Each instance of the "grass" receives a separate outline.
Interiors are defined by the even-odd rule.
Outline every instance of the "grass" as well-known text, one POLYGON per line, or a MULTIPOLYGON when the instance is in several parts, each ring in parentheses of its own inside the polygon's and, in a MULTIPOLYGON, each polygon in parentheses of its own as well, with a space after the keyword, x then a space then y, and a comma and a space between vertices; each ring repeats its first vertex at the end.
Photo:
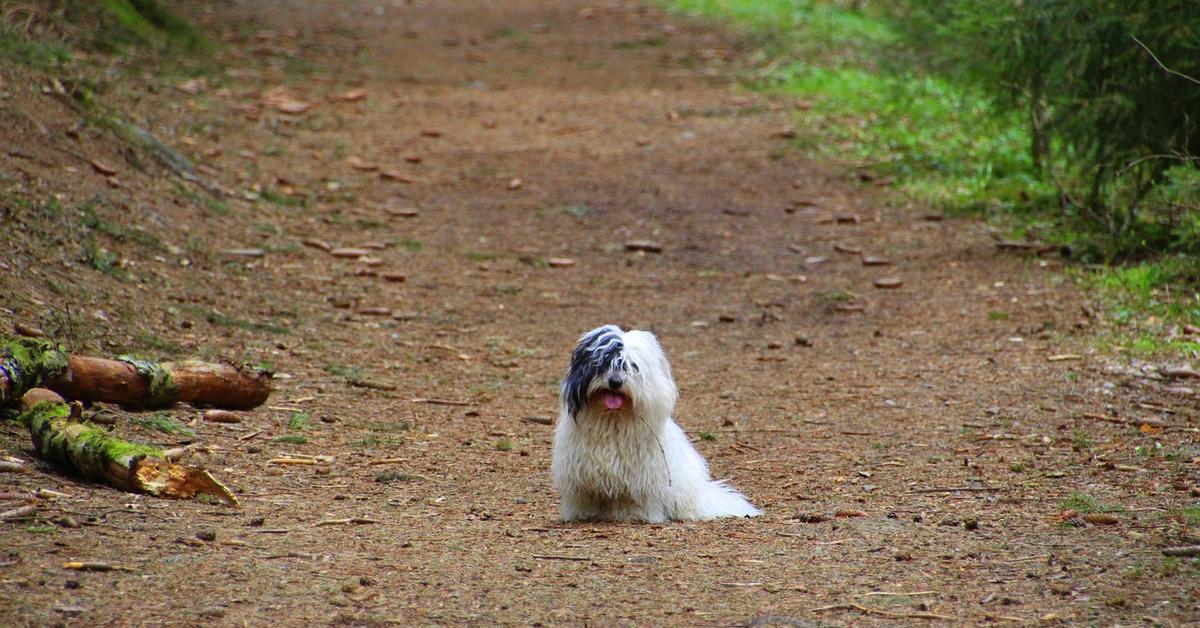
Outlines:
POLYGON ((206 310, 202 308, 186 307, 185 309, 194 315, 203 317, 211 324, 224 327, 233 327, 255 332, 263 332, 284 335, 291 334, 290 329, 274 323, 252 321, 224 314, 215 310, 206 310))
POLYGON ((501 438, 496 441, 495 446, 497 450, 506 452, 513 451, 516 447, 515 443, 510 440, 505 438, 501 438))
POLYGON ((304 444, 308 443, 308 439, 306 436, 298 434, 288 434, 274 437, 271 440, 272 443, 283 444, 304 444))
POLYGON ((178 434, 186 436, 191 436, 195 434, 193 430, 183 425, 173 418, 163 413, 157 413, 147 416, 140 416, 130 419, 132 423, 141 427, 169 434, 178 434))
POLYGON ((375 476, 375 482, 387 484, 386 483, 409 481, 416 478, 412 475, 399 471, 382 471, 375 476))
POLYGON ((1200 335, 1178 333, 1181 327, 1187 325, 1200 327, 1200 293, 1178 289, 1177 279, 1181 274, 1197 272, 1200 262, 1182 255, 1123 267, 1109 267, 1079 275, 1080 285, 1097 296, 1106 320, 1112 325, 1108 332, 1108 340, 1119 349, 1136 356, 1147 356, 1162 353, 1182 354, 1192 357, 1200 356, 1200 335))
POLYGON ((1097 498, 1082 492, 1073 492, 1065 501, 1061 502, 1060 509, 1065 510, 1073 510, 1081 514, 1096 513, 1115 513, 1124 512, 1125 509, 1119 505, 1107 504, 1100 502, 1097 498))
POLYGON ((301 411, 291 412, 288 422, 288 429, 294 431, 306 431, 312 428, 311 419, 309 413, 301 411))

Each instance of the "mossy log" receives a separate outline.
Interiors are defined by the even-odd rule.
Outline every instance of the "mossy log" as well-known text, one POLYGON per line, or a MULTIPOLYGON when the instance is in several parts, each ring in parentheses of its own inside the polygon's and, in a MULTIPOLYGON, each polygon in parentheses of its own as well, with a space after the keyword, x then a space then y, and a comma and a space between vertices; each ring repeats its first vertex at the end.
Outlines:
POLYGON ((60 347, 49 341, 25 338, 0 338, 0 406, 9 405, 33 387, 46 387, 70 399, 110 402, 133 408, 149 408, 169 406, 179 401, 232 409, 250 409, 262 404, 269 397, 271 375, 268 371, 232 365, 191 361, 157 363, 123 355, 115 360, 69 355, 60 347))
POLYGON ((159 448, 125 441, 110 435, 106 430, 85 421, 71 421, 71 407, 57 393, 46 389, 36 388, 27 392, 21 399, 19 421, 30 429, 35 451, 39 457, 76 471, 85 478, 102 482, 123 490, 145 493, 156 496, 186 499, 205 494, 235 506, 239 505, 236 497, 223 485, 203 469, 174 463, 166 459, 159 448))

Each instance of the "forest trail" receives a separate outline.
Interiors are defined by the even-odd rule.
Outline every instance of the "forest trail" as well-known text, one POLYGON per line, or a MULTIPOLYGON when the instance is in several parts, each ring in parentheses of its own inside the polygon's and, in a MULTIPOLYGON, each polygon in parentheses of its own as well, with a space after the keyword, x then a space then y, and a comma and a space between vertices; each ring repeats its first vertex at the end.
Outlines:
MULTIPOLYGON (((271 2, 221 4, 198 19, 224 38, 234 64, 221 83, 143 94, 130 102, 135 115, 196 158, 202 175, 235 192, 225 212, 184 200, 170 173, 126 175, 115 188, 93 167, 78 174, 172 246, 160 253, 121 243, 133 282, 101 275, 73 310, 102 348, 161 337, 183 354, 261 359, 279 374, 271 400, 233 426, 196 422, 188 407, 166 413, 195 432, 190 439, 120 424, 136 439, 204 444, 190 455, 237 491, 242 508, 144 498, 72 480, 48 469, 0 477, 4 490, 51 488, 69 496, 42 507, 85 524, 37 533, 18 523, 0 528, 0 614, 6 624, 799 625, 941 622, 1185 623, 1197 617, 1195 565, 1161 556, 1161 546, 1197 542, 1180 510, 1195 502, 1196 402, 1170 397, 1094 354, 1079 331, 1091 325, 1081 298, 1056 261, 999 251, 986 225, 891 203, 886 181, 868 181, 847 165, 806 160, 791 141, 798 102, 748 90, 738 81, 749 60, 732 35, 626 1, 271 2), (559 382, 579 333, 609 322, 655 331, 671 361, 681 392, 676 417, 718 477, 728 478, 766 513, 758 519, 660 525, 560 524, 547 470, 559 382), (1121 507, 1112 526, 1062 514, 1086 497, 1121 507), (61 569, 70 560, 104 561, 130 570, 80 574, 61 569), (314 464, 272 465, 277 458, 308 458, 314 464), (337 247, 361 248, 363 255, 333 256, 337 247), (1140 416, 1170 425, 1138 429, 1140 416)), ((31 318, 53 299, 43 278, 9 278, 16 318, 31 318)), ((16 245, 7 264, 40 264, 38 247, 16 245)), ((11 453, 25 446, 22 430, 6 424, 0 434, 11 453)), ((36 139, 16 139, 37 157, 36 139)))

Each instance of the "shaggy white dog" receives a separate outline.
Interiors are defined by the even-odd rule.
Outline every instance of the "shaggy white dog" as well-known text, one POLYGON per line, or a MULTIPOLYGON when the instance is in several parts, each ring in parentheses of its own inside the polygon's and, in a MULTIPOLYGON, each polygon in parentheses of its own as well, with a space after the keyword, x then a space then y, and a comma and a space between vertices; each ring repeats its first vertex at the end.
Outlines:
POLYGON ((552 483, 560 494, 560 515, 564 521, 589 520, 660 522, 760 515, 759 511, 734 489, 710 478, 705 462, 672 418, 678 394, 669 363, 653 333, 635 330, 626 332, 610 324, 583 334, 575 348, 562 388, 561 411, 556 427, 551 469, 552 483))

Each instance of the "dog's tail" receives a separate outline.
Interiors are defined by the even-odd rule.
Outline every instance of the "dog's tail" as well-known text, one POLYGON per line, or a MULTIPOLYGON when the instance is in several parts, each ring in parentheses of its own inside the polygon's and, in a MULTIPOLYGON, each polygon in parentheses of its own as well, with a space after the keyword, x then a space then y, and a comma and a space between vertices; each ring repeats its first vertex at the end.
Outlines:
POLYGON ((701 519, 707 519, 725 517, 749 517, 761 515, 761 511, 756 508, 743 496, 737 491, 722 481, 710 481, 706 486, 699 505, 701 519))

